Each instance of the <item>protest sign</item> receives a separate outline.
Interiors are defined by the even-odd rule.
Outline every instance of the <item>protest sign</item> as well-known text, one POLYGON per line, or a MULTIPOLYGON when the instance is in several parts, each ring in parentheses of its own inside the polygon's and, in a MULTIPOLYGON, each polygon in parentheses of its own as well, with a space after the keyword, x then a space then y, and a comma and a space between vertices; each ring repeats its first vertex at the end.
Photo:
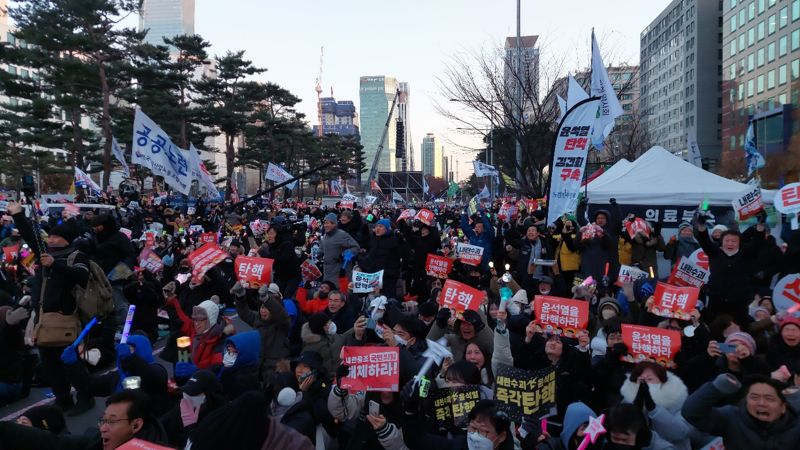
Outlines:
POLYGON ((122 227, 120 227, 119 230, 122 233, 130 240, 132 236, 132 232, 130 229, 122 227))
POLYGON ((8 203, 8 201, 2 200, 0 200, 0 211, 7 211, 8 203))
POLYGON ((689 261, 693 264, 702 269, 708 271, 710 270, 709 261, 708 257, 702 249, 696 249, 689 257, 689 261))
POLYGON ((379 271, 374 273, 366 273, 357 271, 353 271, 352 275, 353 291, 355 293, 371 293, 377 288, 382 288, 384 270, 379 271))
POLYGON ((498 217, 503 220, 509 220, 518 213, 518 208, 514 203, 510 202, 505 202, 498 212, 498 217))
POLYGON ((187 207, 187 215, 194 215, 196 211, 196 208, 194 207, 187 207))
POLYGON ((204 227, 201 225, 190 225, 189 228, 190 234, 203 233, 204 231, 204 227))
POLYGON ((228 254, 213 243, 207 243, 190 253, 187 258, 192 267, 192 277, 195 283, 199 283, 206 272, 215 265, 227 258, 228 254))
POLYGON ((429 253, 426 260, 426 273, 429 275, 441 278, 446 278, 451 271, 453 266, 453 260, 449 258, 429 253))
POLYGON ((642 218, 636 217, 633 221, 627 220, 625 221, 624 226, 630 237, 633 238, 638 232, 649 238, 650 234, 650 227, 646 221, 642 218))
POLYGON ((780 190, 776 192, 774 199, 774 207, 780 212, 784 214, 792 214, 800 211, 800 181, 783 186, 780 190))
POLYGON ((466 310, 477 310, 485 298, 485 292, 473 288, 463 283, 458 282, 452 279, 447 279, 442 289, 439 302, 442 307, 446 307, 457 312, 462 312, 466 310))
POLYGON ((344 209, 348 209, 350 210, 354 209, 354 202, 350 201, 344 201, 344 200, 340 202, 340 208, 344 209))
POLYGON ((423 208, 416 214, 415 219, 420 221, 425 224, 429 226, 433 224, 435 220, 435 215, 432 211, 423 208))
POLYGON ((504 365, 500 365, 496 374, 495 398, 498 403, 498 408, 508 414, 511 419, 517 423, 522 423, 523 417, 534 417, 546 415, 555 404, 556 398, 556 379, 554 366, 549 367, 535 371, 530 371, 504 365))
POLYGON ((170 447, 160 445, 147 441, 138 438, 134 438, 117 447, 118 450, 172 450, 172 448, 170 447))
POLYGON ((589 305, 588 301, 569 299, 551 296, 536 295, 534 301, 534 309, 537 324, 541 325, 545 332, 570 336, 576 335, 580 330, 587 330, 589 314, 589 305))
POLYGON ((373 204, 377 201, 377 197, 376 196, 368 195, 366 196, 365 197, 365 206, 369 206, 373 204))
POLYGON ((322 274, 318 267, 310 260, 306 259, 301 265, 300 267, 303 280, 307 282, 316 280, 323 275, 322 274))
POLYGON ((256 257, 244 256, 236 256, 235 263, 237 278, 244 286, 254 289, 266 284, 267 285, 271 282, 272 268, 274 261, 273 259, 256 257))
POLYGON ((623 342, 628 348, 628 354, 621 357, 621 360, 632 363, 636 363, 647 360, 651 360, 670 368, 675 368, 674 358, 681 346, 681 333, 678 331, 659 328, 636 325, 622 324, 622 336, 623 342))
POLYGON ((201 234, 200 238, 200 242, 205 243, 203 244, 210 243, 216 243, 217 241, 217 237, 216 233, 210 232, 206 233, 201 234))
POLYGON ((795 316, 800 316, 796 311, 800 308, 800 274, 797 273, 784 276, 777 282, 773 290, 773 301, 776 311, 786 312, 791 310, 795 316))
POLYGON ((615 283, 618 286, 622 286, 626 283, 633 283, 639 279, 647 278, 648 273, 642 270, 632 266, 625 265, 621 265, 617 279, 615 283))
POLYGON ((163 269, 164 265, 161 258, 154 252, 149 249, 150 248, 145 248, 142 252, 139 257, 139 266, 155 274, 156 273, 163 269))
POLYGON ((681 257, 680 259, 673 269, 670 276, 668 283, 677 286, 690 286, 700 288, 708 282, 710 275, 709 271, 700 267, 694 263, 687 257, 681 257))
POLYGON ((81 214, 80 213, 79 207, 77 205, 69 203, 65 205, 62 214, 66 216, 67 219, 76 217, 81 214))
POLYGON ((742 221, 757 215, 764 210, 764 204, 762 198, 760 187, 756 186, 749 188, 743 193, 733 200, 732 204, 738 221, 742 221))
POLYGON ((662 282, 658 282, 653 296, 653 302, 648 311, 661 317, 674 318, 685 320, 691 320, 691 316, 689 312, 695 310, 699 293, 699 288, 691 286, 673 286, 662 282))
POLYGON ((349 366, 349 375, 341 379, 341 387, 351 392, 364 391, 398 392, 399 388, 399 347, 373 346, 343 346, 341 352, 340 357, 343 365, 349 366))
POLYGON ((479 246, 463 243, 461 242, 457 244, 456 253, 460 261, 465 264, 475 266, 480 265, 484 249, 479 246))
POLYGON ((416 210, 412 208, 413 209, 409 209, 403 210, 397 220, 407 220, 413 218, 416 214, 416 210))
POLYGON ((9 264, 14 262, 15 258, 17 257, 20 246, 20 244, 15 245, 3 247, 4 261, 9 264))
POLYGON ((270 227, 269 222, 263 221, 256 219, 250 223, 250 228, 253 233, 257 236, 259 236, 267 232, 270 227))
POLYGON ((437 390, 433 397, 434 407, 434 417, 436 421, 441 427, 445 428, 464 429, 467 425, 467 418, 469 413, 474 407, 480 399, 480 391, 478 385, 466 385, 464 386, 454 387, 437 390))

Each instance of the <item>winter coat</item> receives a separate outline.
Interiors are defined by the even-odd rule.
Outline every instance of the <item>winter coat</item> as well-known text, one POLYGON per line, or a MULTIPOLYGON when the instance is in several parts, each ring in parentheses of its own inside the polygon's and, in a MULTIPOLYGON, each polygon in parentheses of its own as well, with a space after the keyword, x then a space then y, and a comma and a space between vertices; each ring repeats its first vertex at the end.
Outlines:
POLYGON ((631 260, 631 264, 638 267, 643 270, 647 271, 652 266, 656 278, 659 278, 658 273, 658 268, 657 251, 663 251, 665 245, 662 236, 653 232, 649 238, 640 234, 635 235, 631 240, 632 244, 631 260))
POLYGON ((791 373, 795 374, 800 372, 800 345, 793 347, 788 346, 784 341, 779 333, 770 338, 767 354, 767 360, 770 372, 776 370, 782 365, 785 365, 791 373))
MULTIPOLYGON (((688 391, 682 380, 671 372, 667 372, 667 382, 656 385, 648 384, 650 395, 657 407, 652 411, 648 412, 652 430, 681 450, 691 450, 691 443, 689 435, 693 428, 682 418, 681 409, 688 396, 688 391)), ((634 403, 639 389, 639 383, 632 381, 628 376, 619 391, 626 403, 634 403)))
POLYGON ((153 340, 158 339, 158 330, 157 326, 158 316, 158 309, 163 303, 163 298, 159 288, 155 282, 145 279, 143 282, 135 281, 128 283, 123 289, 123 294, 130 304, 136 306, 131 331, 140 330, 144 332, 153 340))
POLYGON ((313 351, 317 352, 322 358, 324 367, 328 374, 334 374, 341 363, 340 356, 341 349, 347 339, 353 332, 351 330, 344 334, 328 335, 319 335, 312 332, 308 323, 302 325, 301 333, 301 337, 303 344, 302 352, 313 351))
POLYGON ((0 361, 4 361, 0 366, 0 383, 8 383, 12 384, 21 382, 23 375, 23 359, 26 352, 23 337, 27 320, 24 320, 14 325, 9 325, 6 321, 6 315, 14 309, 6 305, 0 308, 0 361))
POLYGON ((291 325, 290 319, 282 303, 270 296, 266 296, 263 303, 270 312, 270 317, 265 321, 261 319, 259 312, 249 309, 245 297, 236 298, 236 309, 241 320, 258 331, 261 337, 260 348, 260 369, 264 380, 274 368, 277 362, 289 356, 289 333, 291 325))
POLYGON ((129 267, 133 267, 135 264, 136 253, 131 240, 120 231, 116 221, 112 221, 113 224, 105 225, 103 231, 95 236, 96 240, 90 244, 88 252, 90 258, 98 264, 103 269, 104 273, 109 273, 115 266, 121 262, 125 263, 129 267))
POLYGON ((269 425, 269 433, 260 450, 270 450, 274 449, 289 450, 313 450, 314 446, 309 439, 291 428, 284 425, 275 417, 271 417, 269 425))
POLYGON ((244 392, 260 389, 259 376, 259 365, 261 337, 258 332, 253 331, 237 334, 227 339, 226 345, 231 344, 236 348, 237 356, 233 365, 229 367, 223 367, 220 371, 219 378, 222 385, 225 396, 229 401, 234 399, 244 392))
POLYGON ((277 237, 275 243, 262 246, 258 251, 259 256, 274 259, 273 267, 274 277, 277 284, 281 285, 291 280, 301 280, 300 262, 295 251, 295 247, 288 232, 281 232, 277 237))
POLYGON ((338 285, 339 272, 342 268, 343 258, 343 253, 347 250, 357 253, 360 247, 354 238, 346 232, 335 228, 334 230, 324 235, 321 240, 320 248, 322 256, 323 264, 324 281, 329 281, 338 285))
MULTIPOLYGON (((460 326, 461 322, 459 319, 454 326, 454 333, 446 333, 446 330, 434 323, 428 334, 427 339, 435 341, 444 336, 452 352, 454 361, 459 361, 463 359, 467 345, 473 341, 482 349, 492 349, 493 339, 493 333, 491 329, 487 324, 483 329, 476 333, 475 337, 468 341, 462 338, 460 332, 460 326)), ((486 316, 483 310, 479 310, 479 314, 484 323, 487 323, 486 316)), ((491 355, 484 355, 487 357, 491 355)))
POLYGON ((223 332, 224 322, 214 325, 202 335, 193 335, 191 346, 191 359, 198 369, 213 369, 222 363, 223 350, 225 339, 223 332))
POLYGON ((396 280, 400 277, 402 266, 402 260, 406 259, 407 248, 400 236, 388 230, 384 235, 380 236, 373 235, 370 242, 369 251, 359 258, 359 264, 363 272, 369 273, 373 273, 380 270, 384 270, 383 280, 396 280))
POLYGON ((720 375, 713 381, 705 384, 687 399, 682 409, 682 414, 686 420, 700 430, 722 438, 726 450, 771 450, 795 448, 800 440, 800 419, 794 409, 788 406, 786 412, 775 422, 765 423, 756 419, 749 414, 744 403, 737 405, 728 405, 717 407, 725 398, 738 392, 742 385, 738 382, 732 384, 726 375, 720 375))
POLYGON ((580 267, 580 253, 575 244, 576 235, 574 232, 568 234, 560 233, 553 235, 552 238, 555 244, 550 247, 555 248, 555 256, 558 262, 561 271, 577 271, 580 267))
POLYGON ((700 248, 700 244, 692 237, 686 238, 682 238, 678 236, 675 241, 670 240, 666 245, 664 251, 664 258, 671 260, 671 267, 674 267, 681 258, 682 257, 688 257, 698 249, 700 248))
POLYGON ((538 243, 540 254, 539 259, 554 259, 555 257, 550 246, 548 240, 543 237, 539 237, 535 242, 523 237, 519 245, 519 250, 512 250, 510 255, 512 259, 516 260, 516 269, 514 277, 517 282, 520 283, 531 278, 536 278, 549 274, 549 268, 541 266, 536 266, 533 274, 529 274, 528 270, 531 263, 531 256, 538 243))
POLYGON ((494 235, 494 230, 489 220, 485 214, 481 213, 481 218, 484 230, 479 236, 469 224, 469 219, 466 213, 462 214, 460 226, 464 234, 469 240, 470 244, 482 247, 484 249, 480 266, 481 270, 488 270, 488 263, 491 258, 492 252, 492 246, 494 235))
POLYGON ((342 334, 352 329, 357 318, 357 314, 353 308, 358 307, 351 304, 356 300, 350 298, 340 310, 335 313, 331 313, 329 309, 325 309, 323 312, 330 318, 330 320, 336 324, 338 334, 342 334))

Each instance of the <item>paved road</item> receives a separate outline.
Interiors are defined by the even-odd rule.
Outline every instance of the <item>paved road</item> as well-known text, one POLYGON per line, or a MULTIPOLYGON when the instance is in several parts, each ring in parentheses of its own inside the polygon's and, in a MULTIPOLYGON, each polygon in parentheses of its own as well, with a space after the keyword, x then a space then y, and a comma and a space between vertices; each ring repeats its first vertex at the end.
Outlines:
MULTIPOLYGON (((46 404, 52 404, 54 400, 48 397, 51 392, 50 388, 32 388, 29 397, 6 406, 0 409, 0 420, 4 421, 13 420, 30 407, 46 404)), ((105 408, 105 398, 97 397, 95 407, 91 410, 77 417, 66 417, 68 428, 72 434, 82 434, 88 430, 97 429, 97 421, 102 415, 105 408)), ((225 315, 232 318, 237 331, 249 331, 251 328, 240 320, 233 310, 227 310, 225 315)), ((156 355, 156 360, 164 365, 167 369, 171 377, 172 373, 172 364, 164 361, 156 355)), ((160 340, 154 347, 154 354, 159 354, 164 345, 164 340, 160 340)))

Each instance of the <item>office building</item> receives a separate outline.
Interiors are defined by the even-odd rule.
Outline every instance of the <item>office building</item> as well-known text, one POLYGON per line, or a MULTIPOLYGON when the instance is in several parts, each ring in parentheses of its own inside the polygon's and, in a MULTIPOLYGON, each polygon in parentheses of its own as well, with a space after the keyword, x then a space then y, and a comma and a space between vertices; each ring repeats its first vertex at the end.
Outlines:
MULTIPOLYGON (((331 134, 335 134, 343 136, 359 136, 358 116, 354 103, 346 100, 342 101, 338 101, 332 97, 322 97, 320 102, 322 125, 322 132, 324 135, 331 134)), ((319 131, 319 125, 313 125, 313 134, 317 135, 319 131)))
POLYGON ((398 144, 396 148, 396 163, 398 170, 402 171, 411 170, 413 163, 413 149, 411 145, 410 102, 410 90, 408 82, 400 82, 398 86, 400 94, 398 98, 397 111, 397 121, 403 123, 397 126, 398 134, 402 131, 402 139, 398 136, 398 144))
POLYGON ((745 1, 725 0, 723 4, 722 83, 723 104, 722 113, 722 146, 725 174, 732 177, 746 175, 744 156, 745 134, 752 120, 757 150, 764 156, 766 165, 759 173, 763 186, 774 188, 782 181, 787 183, 798 180, 799 164, 796 153, 792 156, 788 150, 800 148, 800 115, 797 110, 800 105, 800 0, 765 0, 745 1))
POLYGON ((517 36, 507 37, 505 43, 505 61, 504 80, 507 92, 511 95, 517 95, 520 78, 522 82, 523 118, 527 122, 527 117, 533 113, 534 103, 538 103, 539 93, 539 48, 537 47, 538 35, 520 36, 520 45, 522 70, 517 70, 517 36), (520 73, 524 75, 518 77, 520 73))
MULTIPOLYGON (((364 76, 360 78, 360 111, 359 115, 360 121, 361 143, 363 145, 367 170, 370 171, 382 138, 391 107, 398 89, 398 82, 394 77, 379 75, 377 76, 364 76)), ((386 137, 383 143, 383 149, 378 162, 378 172, 397 171, 396 156, 397 107, 395 108, 387 130, 386 137)))
POLYGON ((155 45, 165 45, 163 39, 185 34, 195 34, 194 24, 195 6, 195 0, 143 0, 139 20, 139 31, 148 30, 145 42, 155 45))
POLYGON ((721 31, 719 25, 721 15, 720 6, 722 2, 703 0, 674 0, 640 34, 640 87, 641 93, 640 104, 646 130, 653 145, 659 145, 676 154, 684 155, 687 150, 687 137, 694 132, 703 158, 703 167, 716 171, 720 160, 721 116, 720 72, 721 66, 720 53, 721 31))
POLYGON ((424 175, 439 178, 444 178, 443 148, 439 139, 432 133, 427 133, 422 142, 422 171, 424 175))
POLYGON ((448 157, 445 153, 445 150, 443 145, 442 147, 442 169, 443 177, 444 181, 448 182, 451 179, 450 174, 450 162, 448 157))

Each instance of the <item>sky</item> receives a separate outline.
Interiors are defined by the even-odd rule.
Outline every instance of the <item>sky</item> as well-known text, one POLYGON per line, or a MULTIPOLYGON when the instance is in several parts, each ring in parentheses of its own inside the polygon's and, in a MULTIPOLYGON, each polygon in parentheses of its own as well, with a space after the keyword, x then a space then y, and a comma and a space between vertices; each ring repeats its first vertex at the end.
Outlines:
MULTIPOLYGON (((443 139, 446 154, 452 154, 458 162, 458 179, 467 178, 475 152, 456 147, 479 147, 481 136, 465 134, 435 111, 434 102, 443 100, 437 80, 454 57, 501 46, 505 37, 516 35, 516 2, 512 0, 415 0, 396 1, 376 0, 283 0, 196 0, 195 31, 212 43, 211 54, 222 55, 228 50, 244 50, 255 65, 269 69, 258 78, 279 84, 301 98, 298 110, 304 113, 312 124, 317 122, 315 82, 320 67, 320 47, 324 47, 322 83, 324 96, 332 90, 337 100, 352 100, 358 105, 359 76, 368 75, 390 75, 410 84, 411 129, 417 169, 421 168, 420 150, 422 138, 430 131, 443 139)), ((542 68, 555 58, 564 58, 564 67, 574 71, 588 66, 590 59, 590 32, 594 26, 607 65, 622 63, 639 64, 639 33, 669 4, 671 0, 522 0, 521 35, 539 34, 540 38, 540 64, 542 68)))

